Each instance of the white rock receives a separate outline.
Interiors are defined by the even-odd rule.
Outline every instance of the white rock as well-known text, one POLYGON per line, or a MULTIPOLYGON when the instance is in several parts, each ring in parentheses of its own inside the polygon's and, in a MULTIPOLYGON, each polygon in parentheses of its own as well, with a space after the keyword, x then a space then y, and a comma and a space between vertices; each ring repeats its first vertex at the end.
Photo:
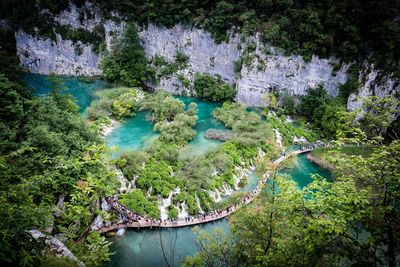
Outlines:
POLYGON ((78 266, 83 267, 85 266, 85 264, 75 257, 75 256, 61 241, 56 238, 49 235, 46 235, 41 232, 37 230, 30 230, 29 233, 31 234, 33 238, 37 239, 42 238, 45 240, 45 244, 53 251, 58 255, 61 256, 66 257, 77 263, 78 266))
POLYGON ((62 75, 83 76, 91 76, 100 75, 101 71, 97 66, 99 61, 99 57, 92 49, 91 45, 84 44, 78 42, 82 49, 82 54, 78 56, 75 52, 75 46, 71 40, 63 40, 61 36, 57 33, 55 42, 49 39, 45 39, 37 38, 20 30, 15 33, 17 53, 20 59, 21 65, 33 73, 48 74, 53 73, 62 75))

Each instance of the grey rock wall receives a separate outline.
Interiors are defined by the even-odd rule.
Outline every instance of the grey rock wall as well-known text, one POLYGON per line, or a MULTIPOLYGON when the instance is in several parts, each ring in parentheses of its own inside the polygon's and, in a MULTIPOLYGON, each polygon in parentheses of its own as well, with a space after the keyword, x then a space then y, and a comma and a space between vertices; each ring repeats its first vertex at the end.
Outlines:
MULTIPOLYGON (((189 56, 189 66, 168 77, 163 77, 155 87, 165 89, 175 94, 195 95, 192 86, 195 72, 207 73, 219 76, 228 83, 236 85, 237 91, 236 100, 248 106, 264 106, 263 95, 273 91, 287 93, 294 96, 301 96, 307 94, 308 90, 323 82, 329 95, 337 96, 339 85, 346 82, 348 65, 343 64, 338 71, 333 72, 333 65, 337 64, 337 59, 323 59, 313 56, 310 62, 305 62, 303 58, 297 55, 287 56, 272 47, 265 46, 257 35, 241 42, 238 35, 231 35, 229 42, 217 44, 208 32, 197 28, 188 28, 182 25, 177 25, 172 28, 167 28, 151 24, 139 32, 148 59, 158 55, 172 61, 179 50, 189 56), (251 62, 249 66, 243 65, 240 74, 236 76, 234 62, 245 56, 251 56, 251 62), (189 81, 189 86, 185 88, 177 76, 181 76, 189 81), (245 48, 251 43, 255 44, 255 49, 249 53, 245 48)), ((89 76, 100 75, 101 71, 98 66, 101 57, 94 53, 90 45, 78 43, 82 48, 82 54, 77 55, 75 51, 75 45, 69 40, 63 40, 58 34, 56 41, 34 37, 20 30, 15 34, 18 53, 22 66, 35 73, 47 74, 52 73, 67 75, 82 75, 89 76)), ((86 6, 80 9, 72 5, 54 19, 62 25, 67 25, 73 28, 82 28, 91 31, 100 23, 104 24, 105 32, 105 42, 109 50, 113 36, 121 34, 124 28, 125 22, 103 21, 94 7, 86 6), (84 8, 91 10, 92 15, 81 21, 79 15, 84 8)), ((361 96, 374 95, 382 96, 391 95, 399 91, 398 85, 392 79, 385 79, 378 85, 375 81, 377 74, 373 67, 366 65, 366 69, 371 69, 366 79, 360 75, 363 85, 358 95, 354 94, 349 98, 348 109, 355 109, 361 105, 361 96)))
POLYGON ((61 36, 57 34, 56 37, 56 41, 35 37, 20 30, 15 33, 17 53, 20 59, 21 65, 33 73, 48 74, 53 73, 62 75, 85 76, 91 76, 100 75, 101 71, 97 66, 100 57, 93 51, 91 46, 80 42, 77 43, 81 48, 82 54, 77 54, 75 50, 75 46, 71 40, 63 40, 61 36))

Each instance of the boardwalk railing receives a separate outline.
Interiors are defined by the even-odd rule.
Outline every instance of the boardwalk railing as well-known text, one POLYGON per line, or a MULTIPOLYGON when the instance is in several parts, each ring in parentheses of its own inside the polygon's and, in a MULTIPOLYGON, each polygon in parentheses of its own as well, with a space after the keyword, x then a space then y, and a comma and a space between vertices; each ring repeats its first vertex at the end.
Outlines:
MULTIPOLYGON (((223 210, 214 211, 206 215, 191 216, 183 219, 173 220, 166 220, 164 221, 143 217, 137 214, 118 202, 116 197, 111 197, 107 199, 112 207, 113 208, 122 214, 123 220, 112 224, 101 227, 98 231, 102 233, 116 230, 120 228, 150 228, 155 227, 168 228, 172 228, 197 225, 200 224, 219 220, 228 216, 236 211, 243 206, 250 203, 259 195, 267 181, 268 177, 267 176, 259 180, 259 181, 256 189, 248 193, 236 204, 223 210)), ((308 145, 301 149, 289 152, 283 154, 274 161, 275 166, 279 164, 287 158, 300 154, 312 151, 317 145, 308 145)))

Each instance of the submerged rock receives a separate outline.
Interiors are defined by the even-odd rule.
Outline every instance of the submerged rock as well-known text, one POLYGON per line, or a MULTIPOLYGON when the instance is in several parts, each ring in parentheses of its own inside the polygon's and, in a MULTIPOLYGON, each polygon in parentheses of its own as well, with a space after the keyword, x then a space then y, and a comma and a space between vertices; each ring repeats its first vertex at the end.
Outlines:
POLYGON ((205 138, 209 139, 213 139, 223 141, 227 141, 231 139, 232 139, 232 134, 230 131, 214 129, 209 129, 204 133, 205 138))

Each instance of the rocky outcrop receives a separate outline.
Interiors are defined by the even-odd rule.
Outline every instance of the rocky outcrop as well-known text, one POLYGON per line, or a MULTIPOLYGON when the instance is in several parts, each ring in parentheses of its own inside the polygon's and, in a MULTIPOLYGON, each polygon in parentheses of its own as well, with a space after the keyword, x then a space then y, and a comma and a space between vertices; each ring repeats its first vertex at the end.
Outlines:
POLYGON ((46 39, 35 37, 20 30, 15 34, 16 42, 17 54, 23 67, 34 73, 47 74, 53 73, 62 75, 81 76, 93 76, 100 75, 102 71, 98 68, 99 56, 93 50, 91 46, 92 45, 84 44, 80 41, 75 44, 70 40, 63 40, 59 34, 56 34, 56 40, 46 39), (80 48, 80 52, 75 51, 78 45, 80 48))
POLYGON ((375 69, 373 64, 369 66, 366 63, 364 66, 364 71, 360 73, 359 78, 361 82, 361 87, 359 93, 354 93, 350 95, 348 100, 347 107, 350 110, 354 110, 362 107, 363 99, 368 96, 376 96, 380 97, 391 96, 389 95, 395 96, 400 94, 400 86, 399 82, 394 80, 387 77, 380 77, 378 80, 378 71, 375 69))
MULTIPOLYGON (((188 67, 178 73, 184 76, 191 81, 195 72, 206 73, 219 76, 228 83, 233 84, 236 82, 234 70, 234 61, 238 60, 240 56, 240 52, 238 48, 239 40, 238 36, 233 36, 228 43, 217 44, 208 32, 197 28, 188 28, 182 25, 177 25, 170 29, 160 26, 156 26, 150 23, 147 28, 139 33, 144 45, 146 56, 150 59, 157 55, 162 56, 168 60, 173 61, 178 51, 182 52, 189 57, 188 67)), ((180 93, 185 92, 190 94, 190 88, 184 88, 181 82, 177 78, 177 74, 170 77, 161 79, 160 83, 157 87, 166 89, 174 93, 180 93)))
POLYGON ((252 58, 251 65, 248 66, 244 65, 241 71, 241 78, 237 83, 237 93, 236 100, 248 106, 266 106, 262 96, 271 92, 286 92, 290 95, 299 96, 306 95, 310 88, 314 88, 322 83, 329 94, 335 97, 338 93, 338 86, 346 82, 347 78, 346 72, 349 66, 343 64, 338 72, 333 72, 333 65, 337 61, 334 59, 321 59, 317 56, 313 56, 310 62, 305 62, 303 57, 295 55, 289 56, 285 56, 274 48, 266 46, 261 42, 259 37, 257 36, 248 41, 249 44, 255 45, 255 51, 247 55, 252 58))
POLYGON ((56 238, 49 235, 44 234, 38 230, 30 230, 29 232, 35 240, 36 239, 44 239, 45 244, 57 255, 62 257, 66 257, 73 261, 80 267, 85 267, 85 264, 78 259, 76 257, 61 241, 56 238))
MULTIPOLYGON (((188 65, 174 74, 161 78, 159 84, 153 85, 157 88, 163 88, 175 94, 195 95, 192 87, 194 74, 200 72, 219 76, 228 83, 236 85, 237 91, 236 100, 248 106, 266 106, 262 96, 271 92, 287 93, 294 96, 301 96, 307 94, 308 90, 322 83, 330 95, 337 96, 339 85, 345 83, 347 79, 346 72, 349 66, 345 64, 340 65, 334 58, 324 60, 314 55, 307 63, 303 57, 297 55, 287 56, 278 50, 262 43, 258 35, 248 38, 244 41, 237 35, 231 34, 229 42, 217 44, 209 33, 200 28, 189 28, 182 25, 176 25, 171 28, 149 24, 146 28, 141 30, 139 34, 142 40, 146 55, 150 59, 157 55, 162 56, 168 60, 173 61, 177 52, 182 52, 189 57, 188 65), (235 74, 235 63, 247 58, 239 71, 235 74), (185 85, 182 81, 182 77, 186 80, 185 85)), ((44 74, 54 73, 65 75, 81 75, 92 76, 101 74, 98 64, 100 59, 89 44, 77 43, 64 39, 58 34, 55 41, 47 39, 38 38, 19 30, 16 35, 17 52, 23 66, 32 72, 44 74), (82 48, 77 51, 76 45, 82 48)), ((105 42, 109 50, 113 36, 121 34, 124 28, 125 22, 118 20, 105 20, 101 18, 99 10, 87 3, 82 7, 78 8, 72 5, 53 19, 58 23, 76 29, 81 28, 92 32, 97 25, 103 25, 105 32, 105 42)), ((397 83, 390 79, 383 79, 379 84, 376 82, 377 74, 373 67, 366 64, 367 75, 359 75, 363 85, 358 94, 354 94, 349 98, 348 109, 355 109, 361 105, 360 96, 373 95, 381 96, 392 95, 399 91, 397 83)))

